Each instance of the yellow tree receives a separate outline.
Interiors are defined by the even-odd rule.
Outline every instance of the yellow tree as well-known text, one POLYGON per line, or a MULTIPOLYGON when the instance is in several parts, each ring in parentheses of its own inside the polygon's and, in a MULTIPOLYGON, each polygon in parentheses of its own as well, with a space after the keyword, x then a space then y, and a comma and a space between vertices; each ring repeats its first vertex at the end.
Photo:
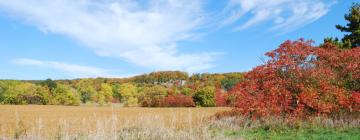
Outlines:
POLYGON ((119 91, 121 98, 122 104, 123 102, 125 106, 137 106, 138 104, 138 91, 136 86, 130 83, 125 83, 120 85, 119 91))
POLYGON ((112 101, 113 93, 111 85, 107 83, 102 83, 100 87, 100 90, 97 95, 98 96, 98 100, 97 98, 99 104, 110 103, 112 101))

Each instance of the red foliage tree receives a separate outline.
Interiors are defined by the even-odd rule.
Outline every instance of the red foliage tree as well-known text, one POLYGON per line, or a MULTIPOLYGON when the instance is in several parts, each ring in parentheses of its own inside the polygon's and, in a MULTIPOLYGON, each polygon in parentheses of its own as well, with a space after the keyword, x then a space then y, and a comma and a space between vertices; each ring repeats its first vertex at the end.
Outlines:
POLYGON ((169 96, 165 97, 164 102, 165 102, 165 106, 170 107, 195 107, 195 104, 192 98, 191 97, 180 94, 176 95, 167 95, 169 96))
POLYGON ((301 39, 297 41, 287 41, 281 44, 279 48, 265 54, 271 59, 265 64, 257 67, 245 74, 245 80, 234 87, 229 93, 236 96, 235 110, 243 114, 253 117, 259 117, 272 115, 285 117, 292 116, 325 115, 334 115, 340 112, 349 112, 360 111, 355 107, 359 106, 359 87, 356 85, 360 77, 360 49, 356 48, 348 50, 341 50, 329 43, 326 43, 320 47, 314 47, 311 45, 312 41, 305 41, 301 39), (354 81, 356 86, 347 86, 350 82, 353 85, 354 81), (352 94, 350 93, 358 91, 352 94))

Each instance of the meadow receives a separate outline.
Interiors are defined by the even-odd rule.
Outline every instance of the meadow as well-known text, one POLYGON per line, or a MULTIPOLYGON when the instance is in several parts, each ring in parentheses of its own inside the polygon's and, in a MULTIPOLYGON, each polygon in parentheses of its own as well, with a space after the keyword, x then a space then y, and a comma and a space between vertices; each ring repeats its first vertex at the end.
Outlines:
POLYGON ((112 140, 214 140, 262 139, 335 139, 351 139, 356 140, 360 138, 360 120, 355 118, 341 118, 335 119, 318 117, 310 120, 298 120, 282 119, 275 117, 270 117, 257 120, 253 120, 240 115, 233 116, 229 115, 225 116, 218 116, 225 112, 232 109, 227 107, 167 108, 122 107, 116 105, 99 107, 95 106, 65 106, 43 105, 0 105, 0 140, 16 139, 37 140, 53 140, 80 140, 84 139, 95 140, 99 139, 112 140))
POLYGON ((0 105, 0 139, 89 139, 210 139, 211 135, 203 126, 208 124, 211 120, 211 116, 219 112, 229 110, 230 108, 221 107, 211 108, 152 108, 130 107, 129 108, 108 106, 106 107, 82 106, 54 106, 32 105, 0 105))

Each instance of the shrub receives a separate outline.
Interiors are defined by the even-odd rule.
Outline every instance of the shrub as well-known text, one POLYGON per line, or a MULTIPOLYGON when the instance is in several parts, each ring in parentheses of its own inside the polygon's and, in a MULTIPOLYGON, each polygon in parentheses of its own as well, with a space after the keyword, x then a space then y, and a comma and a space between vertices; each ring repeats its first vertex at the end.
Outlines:
POLYGON ((211 86, 208 86, 204 87, 200 89, 195 93, 194 97, 193 97, 196 103, 196 105, 205 106, 203 107, 208 107, 215 106, 215 87, 211 86))
POLYGON ((166 97, 165 98, 165 106, 170 107, 194 107, 195 105, 195 103, 194 103, 192 98, 191 97, 180 94, 176 95, 170 95, 166 97))
POLYGON ((194 94, 194 90, 188 87, 183 87, 181 90, 182 93, 187 96, 193 96, 194 94))
POLYGON ((353 92, 351 97, 352 105, 353 108, 350 108, 355 111, 360 112, 360 92, 353 92))
MULTIPOLYGON (((243 114, 253 117, 258 117, 274 115, 283 117, 292 116, 302 117, 312 115, 338 115, 342 112, 354 112, 353 108, 359 104, 350 99, 354 88, 348 88, 344 85, 349 81, 357 80, 360 76, 360 69, 358 68, 360 63, 360 49, 356 48, 348 50, 341 50, 329 43, 325 43, 322 47, 315 47, 311 46, 312 41, 305 41, 301 39, 297 41, 287 41, 275 50, 265 54, 270 57, 266 64, 257 67, 245 74, 245 80, 234 87, 229 93, 236 96, 236 101, 235 106, 237 111, 243 114)), ((358 96, 356 93, 354 99, 358 96)))
POLYGON ((216 91, 215 100, 216 106, 227 106, 228 104, 228 94, 221 90, 222 89, 217 89, 216 91))
POLYGON ((165 87, 158 85, 153 85, 155 86, 145 87, 143 91, 143 92, 140 97, 139 97, 141 101, 141 105, 145 107, 160 107, 164 106, 164 98, 166 97, 167 93, 167 89, 165 87))

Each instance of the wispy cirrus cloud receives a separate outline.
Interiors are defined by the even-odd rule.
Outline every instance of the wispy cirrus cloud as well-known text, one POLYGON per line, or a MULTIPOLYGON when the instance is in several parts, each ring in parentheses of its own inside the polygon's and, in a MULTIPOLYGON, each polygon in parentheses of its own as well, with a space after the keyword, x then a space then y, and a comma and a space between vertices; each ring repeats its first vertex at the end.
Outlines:
POLYGON ((45 68, 52 69, 64 72, 71 77, 77 78, 90 77, 120 77, 113 75, 109 74, 109 70, 108 70, 101 68, 86 66, 74 64, 66 63, 67 62, 48 61, 44 61, 35 59, 23 58, 19 58, 11 60, 12 63, 19 65, 23 65, 39 67, 45 68))
MULTIPOLYGON (((21 0, 0 0, 0 11, 7 13, 17 19, 33 26, 46 33, 59 34, 75 40, 81 43, 99 56, 112 57, 143 67, 153 70, 184 70, 190 72, 196 72, 205 70, 214 67, 214 60, 223 53, 217 52, 183 53, 179 51, 179 42, 191 40, 204 33, 204 27, 215 26, 208 21, 222 24, 221 27, 228 26, 237 31, 243 30, 264 23, 272 23, 270 30, 280 30, 284 32, 288 32, 315 21, 326 14, 329 11, 331 4, 336 0, 230 0, 225 8, 220 8, 222 18, 214 18, 219 11, 206 11, 203 0, 149 0, 147 1, 139 0, 29 0, 25 1, 21 0)), ((93 69, 91 73, 95 74, 104 73, 104 70, 98 69, 93 69)), ((50 65, 51 61, 43 61, 50 65)))
POLYGON ((315 21, 325 15, 329 11, 330 7, 335 1, 333 0, 230 0, 228 4, 225 8, 223 12, 227 18, 222 22, 222 26, 234 26, 233 30, 238 31, 243 30, 261 23, 272 22, 271 30, 280 30, 284 32, 288 32, 315 21), (245 20, 242 18, 248 16, 251 17, 245 20))
POLYGON ((205 22, 205 18, 206 14, 203 10, 202 0, 154 0, 144 1, 122 0, 107 0, 103 1, 91 0, 29 0, 25 1, 21 0, 2 0, 0 3, 0 10, 4 11, 23 21, 36 27, 42 31, 51 33, 60 34, 76 40, 80 42, 100 56, 114 57, 137 65, 155 70, 184 70, 192 72, 198 71, 213 67, 213 62, 219 53, 215 52, 191 53, 178 52, 178 42, 189 40, 197 36, 197 31, 205 22))

